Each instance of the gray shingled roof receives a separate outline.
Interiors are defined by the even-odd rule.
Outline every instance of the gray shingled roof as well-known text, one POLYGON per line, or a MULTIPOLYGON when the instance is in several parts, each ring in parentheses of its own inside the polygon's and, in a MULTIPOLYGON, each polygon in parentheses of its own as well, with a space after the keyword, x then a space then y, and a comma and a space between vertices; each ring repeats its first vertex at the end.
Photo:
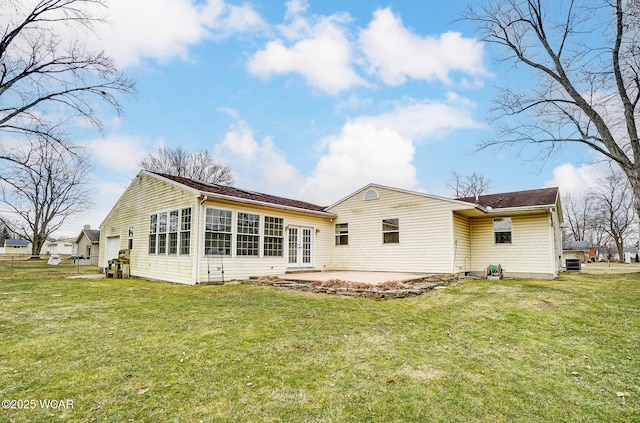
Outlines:
POLYGON ((83 229, 83 232, 90 242, 95 243, 99 243, 100 239, 100 230, 92 229, 83 229))

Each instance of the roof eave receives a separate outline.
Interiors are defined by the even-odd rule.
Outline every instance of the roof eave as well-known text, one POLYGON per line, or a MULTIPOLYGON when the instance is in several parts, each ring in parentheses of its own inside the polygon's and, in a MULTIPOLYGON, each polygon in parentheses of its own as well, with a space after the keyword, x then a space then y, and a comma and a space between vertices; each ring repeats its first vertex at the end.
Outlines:
POLYGON ((548 204, 546 205, 524 206, 518 206, 502 208, 485 208, 487 214, 495 214, 514 213, 521 212, 542 211, 546 211, 557 207, 555 204, 548 204))
POLYGON ((219 198, 228 201, 274 208, 322 216, 335 219, 336 215, 332 213, 324 211, 317 211, 289 206, 281 205, 273 203, 248 199, 205 191, 193 188, 157 174, 143 170, 142 169, 141 172, 154 177, 162 179, 162 180, 180 187, 197 195, 202 196, 206 196, 209 198, 219 198))
POLYGON ((319 211, 283 205, 255 200, 247 199, 204 191, 199 191, 199 196, 206 197, 209 199, 214 198, 232 202, 254 205, 290 211, 307 214, 311 214, 329 218, 335 218, 338 216, 333 213, 319 210, 319 211))

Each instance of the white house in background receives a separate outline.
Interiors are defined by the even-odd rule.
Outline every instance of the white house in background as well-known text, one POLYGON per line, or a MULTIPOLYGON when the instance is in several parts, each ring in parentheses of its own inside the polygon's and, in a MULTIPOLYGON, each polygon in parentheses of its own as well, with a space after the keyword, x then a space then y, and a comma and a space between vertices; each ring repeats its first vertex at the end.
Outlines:
POLYGON ((70 256, 75 255, 76 249, 75 238, 65 238, 67 239, 53 240, 47 240, 43 245, 41 250, 41 254, 51 255, 70 256))
POLYGON ((370 184, 328 207, 233 187, 203 183, 180 177, 141 171, 114 206, 100 226, 100 265, 106 267, 109 259, 116 258, 122 249, 128 252, 131 276, 188 284, 247 278, 251 276, 277 275, 294 270, 354 270, 460 274, 481 273, 491 264, 503 266, 505 276, 554 278, 562 268, 562 250, 560 234, 562 216, 558 188, 551 188, 481 196, 477 198, 451 199, 374 184, 370 184))
POLYGON ((572 241, 563 243, 563 259, 566 263, 566 259, 573 260, 579 260, 580 263, 584 263, 589 262, 590 258, 589 254, 591 249, 591 243, 588 241, 572 241))

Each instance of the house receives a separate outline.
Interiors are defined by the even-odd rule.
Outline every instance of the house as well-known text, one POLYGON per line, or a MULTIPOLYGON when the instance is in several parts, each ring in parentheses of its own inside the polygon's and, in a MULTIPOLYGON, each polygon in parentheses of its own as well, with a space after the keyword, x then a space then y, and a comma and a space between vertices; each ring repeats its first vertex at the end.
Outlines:
POLYGON ((6 255, 31 255, 32 251, 32 246, 31 242, 24 240, 11 240, 7 239, 4 243, 4 249, 6 255))
POLYGON ((623 251, 624 255, 624 263, 636 263, 640 262, 640 251, 638 247, 624 247, 623 251))
POLYGON ((85 225, 75 241, 76 245, 76 252, 78 256, 81 256, 89 259, 90 264, 94 265, 98 265, 100 240, 100 230, 92 229, 90 225, 85 225))
POLYGON ((248 278, 252 276, 277 275, 293 270, 356 270, 459 274, 481 273, 491 264, 501 264, 507 276, 554 278, 562 268, 560 229, 562 215, 557 188, 481 196, 476 199, 451 199, 374 184, 369 185, 327 207, 227 186, 215 185, 143 170, 136 177, 100 225, 100 265, 104 267, 123 250, 129 255, 131 276, 189 284, 248 278))
POLYGON ((590 261, 591 253, 592 249, 591 245, 589 241, 572 241, 563 243, 562 247, 563 251, 563 260, 565 261, 564 265, 566 268, 566 260, 579 260, 580 263, 584 263, 590 261))
POLYGON ((76 251, 75 238, 65 238, 67 239, 53 240, 48 240, 44 243, 40 253, 49 255, 70 256, 74 255, 76 251))

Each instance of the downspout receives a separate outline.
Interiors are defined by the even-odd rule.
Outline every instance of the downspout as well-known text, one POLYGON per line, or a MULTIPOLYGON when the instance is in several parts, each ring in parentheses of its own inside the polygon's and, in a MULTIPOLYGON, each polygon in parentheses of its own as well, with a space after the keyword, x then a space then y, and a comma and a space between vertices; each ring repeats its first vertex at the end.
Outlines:
POLYGON ((198 219, 197 232, 195 237, 197 244, 197 249, 196 247, 197 255, 196 283, 197 284, 201 284, 201 259, 202 261, 204 243, 200 241, 201 228, 203 227, 202 223, 204 218, 204 208, 203 204, 208 200, 208 196, 204 195, 203 199, 199 202, 198 219))
POLYGON ((555 226, 553 214, 553 208, 550 208, 549 211, 550 230, 551 248, 550 247, 551 253, 551 265, 552 275, 554 279, 558 276, 558 272, 556 256, 557 254, 556 247, 555 226))

